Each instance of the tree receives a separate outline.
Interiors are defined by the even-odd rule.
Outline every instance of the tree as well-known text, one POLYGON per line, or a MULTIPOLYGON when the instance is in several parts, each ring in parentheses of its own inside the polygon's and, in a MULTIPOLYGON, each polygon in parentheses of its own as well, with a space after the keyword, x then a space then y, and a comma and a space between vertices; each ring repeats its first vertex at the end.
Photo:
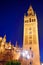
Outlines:
POLYGON ((11 62, 9 61, 4 64, 6 65, 11 65, 11 62))
POLYGON ((7 61, 5 65, 21 65, 21 63, 17 61, 8 61, 8 63, 7 61))

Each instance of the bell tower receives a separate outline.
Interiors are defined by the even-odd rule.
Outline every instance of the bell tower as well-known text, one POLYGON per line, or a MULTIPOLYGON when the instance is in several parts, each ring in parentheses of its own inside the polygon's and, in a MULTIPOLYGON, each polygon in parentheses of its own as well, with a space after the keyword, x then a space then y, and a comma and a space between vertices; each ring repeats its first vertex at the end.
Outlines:
POLYGON ((24 27, 23 40, 23 49, 27 50, 29 50, 27 51, 32 50, 33 54, 32 58, 29 63, 29 65, 40 65, 40 57, 39 50, 39 46, 38 33, 38 22, 36 14, 33 10, 32 6, 30 6, 27 12, 27 15, 24 15, 24 27))

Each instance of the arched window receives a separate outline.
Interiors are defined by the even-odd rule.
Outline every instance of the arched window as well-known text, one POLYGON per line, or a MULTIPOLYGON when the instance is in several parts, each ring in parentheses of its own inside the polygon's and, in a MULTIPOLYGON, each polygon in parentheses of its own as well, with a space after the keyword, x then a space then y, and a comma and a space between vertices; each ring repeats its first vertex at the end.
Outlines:
POLYGON ((31 22, 31 18, 29 18, 29 22, 31 22))

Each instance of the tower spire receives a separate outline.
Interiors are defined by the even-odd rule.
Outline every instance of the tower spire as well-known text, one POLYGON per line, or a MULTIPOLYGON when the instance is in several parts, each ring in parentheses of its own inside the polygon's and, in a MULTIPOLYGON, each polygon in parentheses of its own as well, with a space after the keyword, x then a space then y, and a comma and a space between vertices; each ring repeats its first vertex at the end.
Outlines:
POLYGON ((16 40, 16 48, 18 48, 18 42, 16 40))
POLYGON ((27 12, 29 16, 30 15, 34 15, 34 11, 31 5, 30 6, 27 12))

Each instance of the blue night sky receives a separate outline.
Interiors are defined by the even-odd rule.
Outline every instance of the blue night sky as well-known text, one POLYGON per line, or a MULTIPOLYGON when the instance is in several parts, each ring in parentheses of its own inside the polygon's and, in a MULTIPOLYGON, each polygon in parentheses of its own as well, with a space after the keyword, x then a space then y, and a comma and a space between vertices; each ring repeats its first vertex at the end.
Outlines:
POLYGON ((18 41, 19 46, 22 46, 23 38, 23 27, 24 15, 27 11, 30 5, 31 4, 33 8, 37 15, 38 21, 39 34, 39 38, 40 52, 40 59, 42 63, 43 61, 43 4, 42 0, 0 0, 0 36, 2 36, 3 37, 6 33, 7 39, 7 43, 9 41, 13 42, 11 43, 15 45, 16 41, 18 41))

